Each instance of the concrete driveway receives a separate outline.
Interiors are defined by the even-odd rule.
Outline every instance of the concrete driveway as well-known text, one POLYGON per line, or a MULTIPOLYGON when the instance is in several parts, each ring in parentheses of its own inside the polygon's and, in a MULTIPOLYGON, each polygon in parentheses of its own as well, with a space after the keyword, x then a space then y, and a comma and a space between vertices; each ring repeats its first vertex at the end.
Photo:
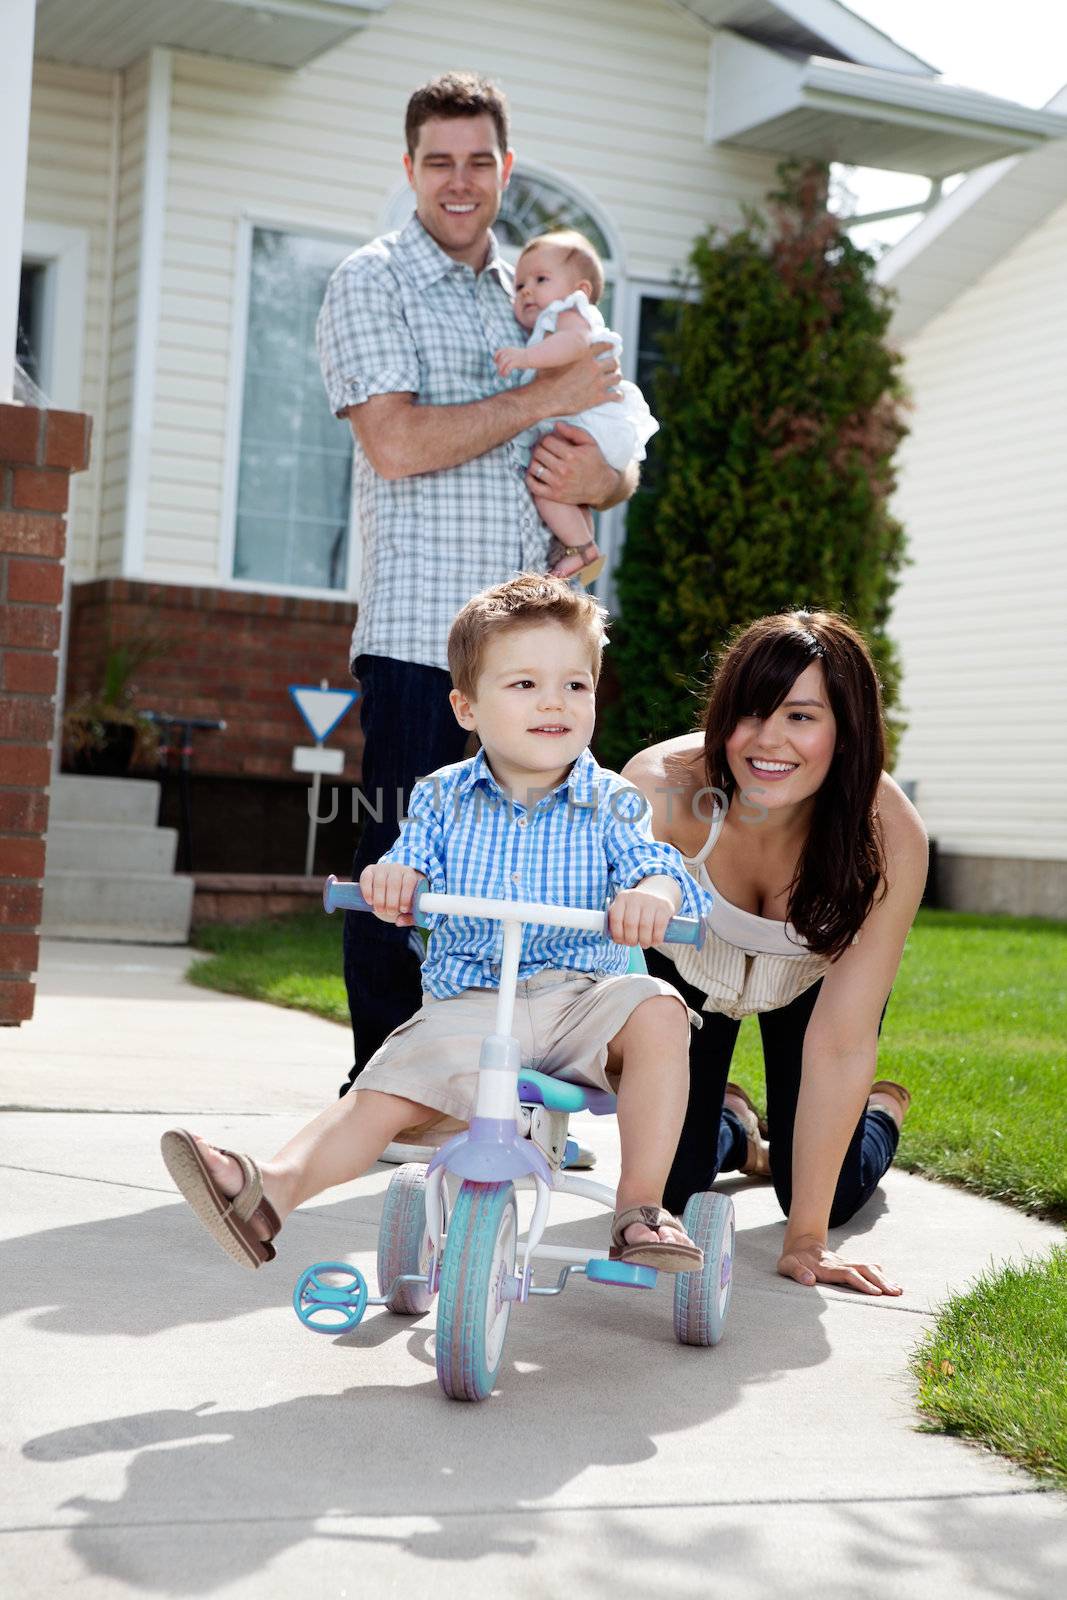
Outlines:
MULTIPOLYGON (((997 1459, 957 1441, 919 1431, 906 1363, 936 1301, 990 1263, 1046 1251, 1062 1232, 997 1204, 894 1171, 846 1237, 901 1276, 904 1299, 882 1301, 788 1284, 773 1271, 783 1224, 770 1188, 738 1183, 738 1273, 727 1336, 713 1351, 675 1345, 669 1292, 622 1293, 577 1281, 559 1299, 533 1302, 513 1313, 499 1392, 481 1407, 447 1402, 434 1379, 432 1323, 372 1310, 358 1329, 340 1338, 316 1338, 299 1327, 289 1301, 296 1274, 313 1260, 344 1254, 373 1278, 377 1215, 391 1170, 383 1166, 290 1219, 272 1268, 247 1274, 216 1251, 175 1197, 158 1156, 159 1133, 177 1121, 232 1146, 267 1155, 334 1092, 350 1059, 347 1031, 302 1015, 193 989, 182 981, 188 950, 56 943, 45 946, 36 1019, 0 1036, 0 1297, 5 1446, 0 1556, 4 1595, 311 1597, 432 1593, 436 1600, 571 1594, 592 1600, 704 1597, 1005 1597, 1044 1600, 1065 1591, 1067 1500, 997 1459)), ((549 1238, 599 1242, 607 1219, 596 1207, 566 1197, 554 1211, 549 1238)), ((617 1170, 614 1125, 583 1117, 580 1136, 599 1150, 601 1174, 617 1170)))

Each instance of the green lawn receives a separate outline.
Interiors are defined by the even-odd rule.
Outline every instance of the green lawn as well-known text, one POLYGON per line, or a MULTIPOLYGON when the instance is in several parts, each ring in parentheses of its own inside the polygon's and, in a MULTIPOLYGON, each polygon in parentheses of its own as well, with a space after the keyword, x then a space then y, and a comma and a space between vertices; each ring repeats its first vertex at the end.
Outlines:
POLYGON ((914 1356, 914 1370, 919 1381, 919 1406, 934 1428, 981 1442, 1067 1489, 1067 1257, 1067 1249, 1059 1247, 1049 1259, 983 1276, 968 1292, 949 1301, 914 1356))
MULTIPOLYGON (((1067 923, 923 911, 911 934, 883 1027, 877 1075, 905 1083, 914 1096, 896 1159, 904 1168, 962 1184, 999 1199, 1061 1219, 1067 1217, 1067 923)), ((762 1091, 763 1074, 758 1025, 750 1018, 742 1027, 733 1075, 758 1098, 762 1091)))

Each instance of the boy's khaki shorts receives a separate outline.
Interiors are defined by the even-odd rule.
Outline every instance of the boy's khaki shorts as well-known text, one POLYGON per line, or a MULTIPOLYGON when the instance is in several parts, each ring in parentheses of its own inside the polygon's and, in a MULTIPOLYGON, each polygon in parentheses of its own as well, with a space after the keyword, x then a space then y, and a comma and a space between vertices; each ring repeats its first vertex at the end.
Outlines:
MULTIPOLYGON (((518 983, 512 1030, 520 1045, 522 1067, 615 1093, 619 1074, 607 1071, 608 1045, 640 1003, 661 994, 677 1000, 696 1027, 702 1024, 670 983, 647 974, 597 975, 548 969, 518 983)), ((443 1119, 463 1125, 469 1120, 475 1099, 481 1041, 493 1028, 498 997, 496 989, 470 989, 443 1001, 424 994, 421 1010, 390 1034, 353 1083, 353 1091, 374 1090, 406 1098, 440 1113, 405 1130, 399 1138, 441 1126, 443 1119)))

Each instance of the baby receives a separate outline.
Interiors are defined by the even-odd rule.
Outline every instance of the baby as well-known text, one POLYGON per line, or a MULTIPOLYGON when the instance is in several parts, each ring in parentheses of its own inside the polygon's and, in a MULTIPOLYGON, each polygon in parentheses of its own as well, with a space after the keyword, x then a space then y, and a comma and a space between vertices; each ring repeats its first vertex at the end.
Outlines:
MULTIPOLYGON (((567 365, 580 357, 590 344, 610 343, 619 356, 622 340, 607 328, 597 306, 604 289, 604 271, 595 248, 585 236, 573 230, 556 230, 536 237, 526 244, 515 268, 515 319, 531 334, 526 348, 505 347, 494 354, 500 377, 522 369, 540 370, 567 365)), ((659 429, 638 387, 624 380, 620 386, 622 398, 563 419, 591 434, 607 462, 618 471, 645 457, 645 443, 659 429)), ((592 509, 563 503, 535 492, 535 502, 542 519, 554 536, 549 552, 550 573, 565 579, 580 573, 583 583, 592 582, 604 565, 593 535, 592 509)), ((555 418, 517 435, 517 442, 531 452, 540 438, 554 428, 555 418)))

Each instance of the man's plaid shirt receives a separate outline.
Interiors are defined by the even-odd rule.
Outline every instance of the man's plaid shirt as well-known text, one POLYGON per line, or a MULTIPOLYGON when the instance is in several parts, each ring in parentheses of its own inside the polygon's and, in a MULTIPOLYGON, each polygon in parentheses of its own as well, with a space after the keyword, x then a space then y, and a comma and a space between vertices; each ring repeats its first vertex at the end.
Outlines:
MULTIPOLYGON (((523 452, 510 442, 455 468, 389 481, 374 472, 357 440, 353 449, 358 532, 363 541, 363 577, 352 651, 447 668, 446 641, 452 618, 471 595, 523 571, 546 569, 548 536, 525 486, 523 452)), ((379 238, 346 258, 331 278, 317 324, 318 352, 329 401, 335 414, 383 393, 412 392, 421 404, 458 405, 484 399, 527 378, 525 372, 500 380, 492 359, 495 349, 527 341, 512 312, 513 277, 492 236, 488 263, 480 274, 444 253, 414 217, 401 232, 379 238)))

